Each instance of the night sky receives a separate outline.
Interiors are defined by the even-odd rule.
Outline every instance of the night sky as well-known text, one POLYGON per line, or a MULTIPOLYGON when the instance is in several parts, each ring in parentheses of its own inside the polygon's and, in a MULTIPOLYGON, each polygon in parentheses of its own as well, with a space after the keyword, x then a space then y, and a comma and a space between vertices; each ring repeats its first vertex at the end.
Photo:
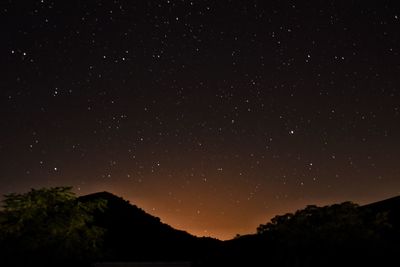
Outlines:
POLYGON ((227 239, 239 234, 252 233, 260 223, 265 223, 275 215, 293 211, 309 204, 325 205, 348 200, 363 204, 400 194, 400 10, 397 1, 222 1, 152 0, 148 1, 108 0, 87 1, 3 0, 0 5, 0 56, 1 60, 0 99, 0 194, 26 191, 32 188, 70 185, 78 195, 105 190, 123 197, 176 228, 195 234, 227 239))

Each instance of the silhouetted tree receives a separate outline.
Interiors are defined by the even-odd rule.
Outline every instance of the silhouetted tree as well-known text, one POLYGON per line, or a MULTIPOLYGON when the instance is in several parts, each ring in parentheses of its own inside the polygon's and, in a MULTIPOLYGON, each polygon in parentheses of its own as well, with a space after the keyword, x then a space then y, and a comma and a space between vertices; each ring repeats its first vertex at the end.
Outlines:
POLYGON ((322 207, 312 205, 296 212, 274 217, 269 223, 261 225, 257 228, 258 235, 264 236, 271 248, 275 250, 273 254, 277 262, 286 260, 286 266, 303 266, 330 265, 343 264, 344 260, 355 263, 366 262, 370 260, 379 260, 379 256, 384 252, 385 242, 385 233, 390 232, 391 226, 385 213, 373 213, 366 209, 362 209, 357 205, 350 202, 343 202, 345 203, 322 207))
POLYGON ((37 190, 33 189, 25 194, 13 194, 5 195, 3 202, 3 207, 0 213, 0 246, 5 255, 0 260, 6 261, 8 266, 13 264, 26 266, 38 264, 43 265, 57 263, 58 266, 64 262, 83 262, 95 256, 99 251, 104 229, 91 225, 93 218, 92 213, 97 210, 102 210, 107 204, 103 201, 89 202, 83 203, 77 200, 70 187, 55 187, 50 189, 45 188, 37 190))
POLYGON ((278 233, 292 239, 315 239, 315 241, 329 240, 331 242, 340 242, 352 240, 369 240, 378 238, 382 230, 391 227, 384 214, 380 214, 372 217, 366 210, 360 209, 358 205, 350 202, 343 202, 345 203, 322 207, 310 205, 305 208, 294 213, 290 213, 274 217, 271 222, 264 225, 260 225, 257 229, 257 234, 268 234, 273 235, 278 233))

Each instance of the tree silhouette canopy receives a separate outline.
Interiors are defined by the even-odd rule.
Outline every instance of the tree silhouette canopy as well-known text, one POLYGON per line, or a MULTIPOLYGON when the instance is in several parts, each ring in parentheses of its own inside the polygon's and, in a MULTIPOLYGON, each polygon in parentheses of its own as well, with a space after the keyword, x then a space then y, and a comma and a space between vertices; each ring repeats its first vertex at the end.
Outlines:
POLYGON ((288 213, 284 215, 275 216, 269 223, 260 225, 257 229, 258 234, 268 235, 272 238, 279 236, 280 241, 285 239, 318 242, 327 241, 337 243, 356 241, 378 240, 383 233, 391 227, 386 214, 382 213, 375 214, 368 211, 351 202, 345 202, 340 204, 335 204, 330 206, 318 207, 314 205, 308 205, 305 209, 299 210, 294 213, 288 213))
POLYGON ((55 187, 29 191, 25 194, 5 194, 0 211, 0 266, 82 266, 92 266, 93 262, 110 261, 116 262, 127 261, 192 261, 195 266, 313 266, 384 266, 397 259, 400 235, 398 220, 398 201, 385 202, 362 206, 348 202, 322 207, 311 205, 301 210, 274 217, 271 221, 258 227, 257 234, 238 236, 231 240, 223 242, 216 240, 197 238, 185 232, 174 229, 137 207, 111 193, 101 192, 77 198, 70 187, 55 187))
POLYGON ((351 202, 344 203, 321 207, 310 205, 303 209, 292 213, 276 216, 268 224, 261 224, 257 229, 257 234, 263 241, 264 247, 269 247, 274 259, 275 265, 286 266, 334 266, 352 263, 357 264, 369 264, 373 262, 377 263, 393 255, 388 249, 394 247, 390 240, 389 236, 393 235, 393 227, 389 220, 386 212, 374 212, 369 209, 357 205, 351 202))
POLYGON ((34 265, 40 263, 60 262, 83 261, 90 259, 99 251, 104 230, 92 225, 93 219, 93 212, 104 209, 107 204, 102 200, 83 203, 79 201, 69 187, 55 187, 50 189, 45 188, 37 190, 33 189, 26 193, 4 195, 3 206, 0 212, 0 249, 5 252, 1 260, 5 261, 10 265, 11 263, 29 265, 34 265))

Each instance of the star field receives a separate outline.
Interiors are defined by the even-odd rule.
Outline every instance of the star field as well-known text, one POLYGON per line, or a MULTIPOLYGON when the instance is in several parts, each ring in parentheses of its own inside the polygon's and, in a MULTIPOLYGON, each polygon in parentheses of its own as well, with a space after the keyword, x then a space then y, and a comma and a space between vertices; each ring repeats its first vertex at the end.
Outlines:
POLYGON ((0 93, 0 193, 21 192, 33 187, 72 185, 78 195, 105 190, 120 195, 171 225, 195 234, 228 239, 235 235, 254 232, 257 226, 275 215, 301 208, 308 204, 328 204, 347 200, 364 203, 400 194, 400 144, 398 138, 400 134, 400 10, 397 2, 333 1, 144 1, 110 0, 88 1, 6 0, 1 3, 0 27, 2 34, 0 45, 1 66, 0 93))

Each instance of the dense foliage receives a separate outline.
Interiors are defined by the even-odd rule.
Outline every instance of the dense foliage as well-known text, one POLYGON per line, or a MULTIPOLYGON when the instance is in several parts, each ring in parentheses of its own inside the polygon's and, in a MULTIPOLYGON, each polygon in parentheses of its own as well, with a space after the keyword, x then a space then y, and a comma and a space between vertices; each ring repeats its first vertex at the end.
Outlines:
POLYGON ((23 194, 13 194, 5 195, 2 209, 0 213, 0 243, 2 254, 1 260, 8 266, 14 265, 23 266, 41 266, 56 262, 58 266, 62 263, 78 263, 87 261, 96 256, 100 248, 104 230, 91 224, 93 220, 92 212, 104 209, 106 203, 101 201, 81 203, 75 196, 70 187, 56 187, 47 189, 32 190, 23 194))
POLYGON ((350 202, 321 207, 312 205, 292 213, 276 216, 268 223, 260 225, 257 229, 257 234, 240 236, 225 242, 220 250, 215 253, 205 266, 260 266, 283 267, 356 266, 390 266, 391 261, 397 261, 397 255, 400 248, 400 238, 397 221, 398 201, 394 204, 386 203, 370 206, 359 206, 350 202))
POLYGON ((32 190, 24 194, 9 194, 4 197, 0 214, 0 266, 89 266, 98 261, 126 262, 139 261, 189 261, 194 266, 281 266, 389 266, 390 262, 397 260, 397 254, 400 249, 400 198, 393 199, 365 206, 359 206, 350 202, 322 207, 310 206, 292 213, 276 216, 269 222, 258 227, 257 234, 240 236, 225 242, 206 238, 200 239, 185 232, 176 230, 121 198, 106 192, 97 193, 76 198, 69 187, 56 187, 56 188, 32 190))
POLYGON ((274 239, 280 242, 287 242, 316 243, 320 246, 322 243, 341 244, 350 244, 356 242, 378 241, 384 233, 390 230, 391 226, 385 213, 372 214, 367 210, 360 209, 359 206, 350 202, 343 202, 345 203, 322 207, 310 205, 305 208, 294 213, 290 213, 274 217, 268 224, 260 225, 257 229, 257 233, 265 235, 269 238, 274 239))

